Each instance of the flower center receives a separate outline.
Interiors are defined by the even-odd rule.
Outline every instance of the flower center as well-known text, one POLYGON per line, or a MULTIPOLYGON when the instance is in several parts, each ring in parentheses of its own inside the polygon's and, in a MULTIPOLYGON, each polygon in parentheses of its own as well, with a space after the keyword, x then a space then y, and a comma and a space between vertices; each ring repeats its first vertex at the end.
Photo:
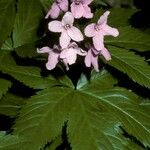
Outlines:
POLYGON ((94 26, 94 28, 97 32, 98 31, 102 29, 101 25, 97 24, 94 26))
POLYGON ((79 5, 83 2, 81 0, 74 0, 75 5, 79 5))
POLYGON ((66 31, 67 30, 71 28, 72 27, 68 24, 67 23, 64 27, 66 31))

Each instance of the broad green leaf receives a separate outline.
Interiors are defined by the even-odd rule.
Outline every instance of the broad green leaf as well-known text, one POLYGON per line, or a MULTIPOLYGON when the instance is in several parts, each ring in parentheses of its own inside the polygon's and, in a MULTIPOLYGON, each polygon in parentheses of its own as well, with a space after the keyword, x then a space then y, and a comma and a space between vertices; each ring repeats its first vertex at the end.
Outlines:
POLYGON ((108 64, 127 74, 133 81, 138 83, 143 86, 150 88, 150 66, 143 60, 145 59, 125 49, 115 47, 111 46, 108 48, 111 53, 112 57, 112 60, 108 62, 108 64))
POLYGON ((146 111, 141 107, 136 95, 135 95, 127 90, 119 88, 110 88, 110 87, 103 89, 99 88, 104 81, 109 78, 107 76, 101 79, 99 78, 92 81, 91 80, 91 84, 97 81, 97 84, 94 89, 92 86, 87 87, 86 83, 81 89, 75 90, 69 88, 61 87, 57 87, 48 89, 38 92, 39 93, 31 98, 22 109, 20 115, 17 120, 13 128, 14 130, 14 134, 20 136, 29 142, 22 146, 24 150, 29 149, 32 145, 32 150, 36 150, 42 148, 48 141, 50 142, 54 139, 61 134, 64 123, 67 123, 67 133, 69 142, 73 150, 90 150, 107 149, 111 150, 126 149, 130 150, 135 149, 142 149, 131 140, 124 137, 123 132, 120 127, 121 127, 130 135, 134 136, 146 146, 150 145, 149 141, 150 137, 150 131, 149 120, 150 118, 147 111, 146 111))
POLYGON ((50 145, 51 146, 46 147, 46 149, 44 150, 56 150, 57 147, 62 144, 62 139, 61 135, 57 137, 56 137, 50 145))
POLYGON ((7 38, 10 34, 13 28, 15 18, 16 14, 15 9, 15 1, 13 0, 0 0, 0 47, 1 47, 3 43, 7 38))
POLYGON ((104 4, 103 5, 108 7, 108 5, 112 7, 119 8, 117 7, 122 7, 123 5, 127 7, 128 6, 129 7, 133 7, 134 5, 133 4, 133 0, 122 0, 124 1, 120 0, 100 0, 102 1, 98 0, 94 0, 94 2, 97 6, 97 4, 102 4, 100 5, 104 4))
POLYGON ((77 89, 83 88, 81 87, 88 88, 88 90, 90 86, 90 89, 96 89, 94 88, 98 87, 98 89, 102 90, 112 88, 116 83, 117 85, 117 80, 109 73, 105 70, 103 70, 99 73, 98 73, 94 71, 91 72, 91 74, 90 83, 87 78, 83 73, 81 76, 77 84, 77 89))
POLYGON ((39 92, 37 96, 33 96, 22 109, 20 115, 20 116, 17 120, 15 125, 14 126, 14 134, 20 135, 21 136, 26 137, 29 142, 25 145, 21 146, 24 148, 22 150, 30 149, 30 148, 32 144, 32 150, 36 150, 42 148, 47 142, 52 140, 60 134, 65 121, 67 121, 68 112, 72 107, 70 99, 73 98, 73 94, 71 89, 65 88, 53 88, 51 89, 47 89, 40 92, 39 92))
POLYGON ((41 3, 45 10, 45 11, 49 11, 47 10, 51 7, 49 6, 55 1, 51 0, 40 0, 41 3))
POLYGON ((11 37, 8 37, 8 38, 3 44, 1 48, 1 50, 5 50, 12 51, 13 49, 13 43, 11 37))
POLYGON ((10 81, 0 78, 0 100, 2 96, 6 94, 9 88, 11 87, 12 83, 10 81))
POLYGON ((4 73, 8 74, 17 80, 30 87, 36 89, 43 89, 49 87, 50 87, 56 84, 56 83, 55 79, 51 76, 47 77, 43 77, 40 75, 40 71, 41 71, 38 67, 26 66, 22 66, 16 65, 14 61, 10 55, 11 54, 3 53, 1 51, 0 60, 0 70, 4 73))
POLYGON ((110 9, 110 14, 108 18, 108 24, 111 26, 116 28, 121 27, 128 26, 130 24, 129 20, 133 14, 138 10, 134 9, 130 9, 116 8, 112 8, 114 9, 110 9))
POLYGON ((22 105, 26 104, 25 103, 24 99, 18 96, 14 95, 10 93, 7 93, 0 101, 0 114, 1 114, 11 117, 16 117, 16 116, 19 112, 20 108, 21 110, 22 105))
POLYGON ((0 150, 21 150, 22 146, 21 148, 22 143, 25 143, 25 141, 17 136, 11 135, 7 135, 6 132, 2 132, 1 130, 0 135, 0 150))
POLYGON ((40 20, 42 16, 42 13, 41 4, 39 0, 19 0, 18 3, 18 10, 14 28, 13 35, 14 46, 15 48, 19 46, 23 45, 27 43, 31 43, 37 40, 38 38, 37 34, 37 30, 39 26, 40 20))
POLYGON ((129 49, 133 49, 139 51, 149 51, 150 49, 150 35, 147 34, 137 29, 136 29, 129 27, 120 27, 119 30, 120 35, 117 37, 116 38, 112 37, 106 37, 105 40, 106 44, 115 46, 120 47, 126 48, 129 49))
MULTIPOLYGON (((130 25, 129 19, 130 19, 132 15, 136 12, 136 9, 129 9, 117 8, 113 8, 111 9, 110 10, 110 14, 108 18, 108 25, 109 25, 116 28, 120 27, 124 27, 130 25)), ((101 9, 97 9, 95 13, 93 18, 92 18, 90 22, 94 23, 92 22, 95 22, 96 23, 100 17, 105 11, 101 9)))
POLYGON ((25 58, 27 57, 30 58, 38 56, 38 54, 36 48, 35 43, 29 43, 31 44, 27 44, 17 47, 15 50, 18 56, 25 58))

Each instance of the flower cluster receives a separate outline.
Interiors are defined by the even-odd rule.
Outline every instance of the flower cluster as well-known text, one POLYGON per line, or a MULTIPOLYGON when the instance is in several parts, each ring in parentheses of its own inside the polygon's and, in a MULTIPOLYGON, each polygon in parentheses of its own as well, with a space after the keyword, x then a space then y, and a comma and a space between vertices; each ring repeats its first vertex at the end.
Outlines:
POLYGON ((88 5, 93 1, 91 0, 72 0, 72 4, 70 6, 70 10, 72 11, 68 11, 69 7, 68 9, 69 4, 68 0, 56 0, 53 4, 51 8, 48 12, 45 18, 49 18, 49 17, 54 19, 58 18, 59 14, 63 12, 65 12, 65 13, 61 21, 55 20, 52 21, 48 23, 48 27, 49 31, 57 33, 60 33, 59 41, 59 45, 54 45, 53 48, 45 47, 38 49, 37 50, 38 53, 48 53, 48 61, 46 65, 47 69, 50 70, 54 69, 59 61, 63 62, 66 67, 67 70, 69 70, 69 65, 71 65, 75 63, 77 58, 77 54, 81 56, 85 56, 85 63, 86 67, 91 67, 92 65, 97 72, 99 71, 98 62, 98 56, 101 55, 107 60, 111 60, 111 56, 109 52, 104 45, 104 37, 108 35, 110 35, 116 37, 120 34, 119 33, 117 29, 111 27, 107 24, 107 20, 110 13, 111 12, 107 11, 101 16, 97 22, 98 23, 92 23, 86 26, 84 30, 84 33, 86 37, 92 38, 92 43, 89 48, 88 52, 87 52, 78 46, 77 41, 78 43, 84 40, 84 37, 82 33, 78 28, 73 25, 75 19, 83 17, 87 18, 91 18, 93 17, 93 13, 91 13, 91 9, 88 5))

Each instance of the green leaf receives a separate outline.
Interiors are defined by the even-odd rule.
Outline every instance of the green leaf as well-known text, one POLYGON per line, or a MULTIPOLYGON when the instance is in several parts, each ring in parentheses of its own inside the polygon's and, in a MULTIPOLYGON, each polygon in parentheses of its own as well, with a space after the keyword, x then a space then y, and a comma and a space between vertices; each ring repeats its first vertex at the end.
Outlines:
POLYGON ((13 43, 11 37, 8 37, 8 38, 3 44, 1 48, 1 50, 5 50, 12 51, 13 49, 13 43))
POLYGON ((17 119, 16 124, 14 127, 14 134, 21 135, 19 136, 27 137, 28 141, 29 141, 28 144, 24 145, 22 150, 30 149, 30 148, 32 144, 32 150, 36 150, 42 148, 47 142, 52 140, 59 135, 60 135, 65 119, 67 122, 68 109, 70 110, 71 109, 70 100, 72 96, 72 90, 67 88, 54 88, 50 89, 47 89, 43 91, 39 92, 37 96, 33 96, 22 109, 20 115, 21 116, 17 119), (68 99, 65 98, 67 97, 68 99), (39 136, 36 135, 41 135, 39 136))
POLYGON ((31 44, 27 44, 17 47, 15 50, 18 56, 25 58, 27 57, 30 58, 35 57, 39 55, 37 52, 35 45, 35 43, 29 43, 31 44))
POLYGON ((137 55, 136 55, 132 52, 128 51, 128 50, 111 46, 108 48, 111 53, 112 57, 112 60, 108 62, 108 64, 127 74, 133 81, 138 83, 143 86, 150 88, 150 66, 143 60, 145 59, 141 57, 137 55))
POLYGON ((53 141, 48 147, 47 146, 45 150, 56 150, 57 147, 62 144, 62 138, 63 137, 59 136, 57 138, 56 137, 54 141, 53 139, 53 141))
POLYGON ((41 3, 45 10, 45 11, 49 11, 47 10, 51 7, 49 6, 55 1, 51 0, 40 0, 41 3))
POLYGON ((21 110, 22 105, 26 104, 25 103, 24 99, 18 96, 14 95, 10 93, 7 93, 0 101, 0 114, 1 114, 11 117, 16 117, 16 116, 19 112, 20 108, 21 110))
POLYGON ((41 4, 39 0, 19 0, 18 3, 18 10, 14 28, 13 35, 14 47, 17 47, 23 45, 27 43, 31 43, 37 40, 38 38, 37 34, 37 30, 39 26, 40 20, 42 16, 42 11, 41 4))
POLYGON ((11 87, 12 83, 10 81, 0 78, 0 100, 2 96, 6 94, 9 88, 11 87))
POLYGON ((15 18, 16 14, 15 9, 15 1, 13 0, 0 0, 0 47, 1 47, 3 43, 7 38, 10 34, 13 28, 15 18))
POLYGON ((25 143, 25 141, 17 136, 11 135, 6 135, 6 132, 0 132, 0 150, 21 150, 22 146, 21 148, 22 143, 25 143))
POLYGON ((150 140, 150 131, 149 120, 150 118, 147 111, 144 110, 140 105, 136 95, 133 94, 127 90, 119 88, 111 88, 109 87, 103 90, 101 87, 105 80, 109 78, 107 75, 105 79, 104 75, 102 78, 96 78, 91 81, 91 84, 97 81, 95 88, 89 86, 88 88, 86 84, 78 90, 74 90, 69 88, 61 87, 57 87, 48 89, 41 91, 35 96, 32 97, 22 109, 20 115, 17 120, 14 126, 14 134, 20 136, 29 142, 22 146, 24 150, 29 149, 32 145, 32 150, 36 150, 44 147, 46 143, 52 141, 61 134, 64 123, 67 123, 67 133, 69 142, 71 145, 72 149, 83 150, 88 150, 95 149, 93 150, 104 149, 116 150, 119 149, 142 149, 131 140, 123 136, 123 132, 120 127, 121 127, 130 135, 134 136, 146 146, 150 145, 149 138, 150 140))
POLYGON ((41 70, 37 67, 27 66, 20 66, 16 65, 14 61, 10 55, 10 54, 1 52, 0 59, 0 70, 4 73, 8 74, 17 80, 30 87, 36 89, 42 89, 53 86, 56 84, 56 81, 52 76, 44 77, 41 76, 40 73, 41 70))
POLYGON ((106 44, 115 46, 129 49, 133 49, 139 51, 146 51, 150 50, 150 35, 147 34, 139 30, 129 27, 120 27, 119 29, 120 35, 117 37, 116 38, 112 37, 106 37, 106 41, 105 39, 106 44))
POLYGON ((132 9, 116 8, 112 8, 114 9, 110 9, 110 13, 111 12, 108 18, 108 24, 113 27, 118 28, 118 27, 122 27, 130 25, 129 19, 130 19, 133 14, 137 11, 136 9, 132 9))
POLYGON ((99 73, 98 73, 94 71, 91 72, 91 74, 90 83, 87 78, 83 73, 81 76, 79 80, 78 81, 77 85, 77 89, 79 89, 83 87, 86 88, 91 89, 95 89, 95 87, 99 87, 97 88, 101 90, 112 88, 116 83, 117 85, 117 80, 109 73, 105 70, 104 69, 99 73))
MULTIPOLYGON (((129 19, 130 19, 132 15, 136 12, 136 9, 129 9, 117 8, 113 8, 111 9, 110 10, 110 14, 108 18, 108 25, 109 25, 116 28, 121 27, 125 27, 130 25, 129 19)), ((90 22, 94 23, 92 22, 95 22, 96 23, 100 17, 105 11, 101 9, 97 9, 95 13, 93 18, 92 18, 90 22)))

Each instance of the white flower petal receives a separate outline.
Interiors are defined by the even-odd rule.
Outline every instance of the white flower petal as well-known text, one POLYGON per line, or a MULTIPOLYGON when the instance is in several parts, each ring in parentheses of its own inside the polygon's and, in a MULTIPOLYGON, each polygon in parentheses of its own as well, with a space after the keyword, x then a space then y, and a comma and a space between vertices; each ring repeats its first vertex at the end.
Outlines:
POLYGON ((62 19, 62 22, 63 26, 67 24, 71 26, 73 25, 74 19, 74 18, 71 12, 66 12, 62 19))
POLYGON ((59 21, 51 21, 50 23, 49 21, 48 28, 51 32, 62 32, 63 28, 62 23, 59 21))
POLYGON ((73 40, 78 42, 83 40, 84 39, 82 34, 80 30, 77 28, 73 26, 68 30, 67 29, 68 34, 71 38, 73 40))
POLYGON ((96 32, 95 28, 94 28, 96 24, 95 23, 91 23, 93 24, 90 24, 87 26, 86 27, 84 30, 84 32, 87 37, 91 37, 95 36, 96 32))
POLYGON ((108 17, 110 13, 110 11, 107 11, 99 18, 98 23, 98 24, 102 24, 100 25, 105 24, 107 23, 107 21, 108 17))
POLYGON ((67 48, 71 40, 71 39, 65 30, 64 30, 61 35, 59 41, 60 41, 60 45, 62 49, 67 48))

